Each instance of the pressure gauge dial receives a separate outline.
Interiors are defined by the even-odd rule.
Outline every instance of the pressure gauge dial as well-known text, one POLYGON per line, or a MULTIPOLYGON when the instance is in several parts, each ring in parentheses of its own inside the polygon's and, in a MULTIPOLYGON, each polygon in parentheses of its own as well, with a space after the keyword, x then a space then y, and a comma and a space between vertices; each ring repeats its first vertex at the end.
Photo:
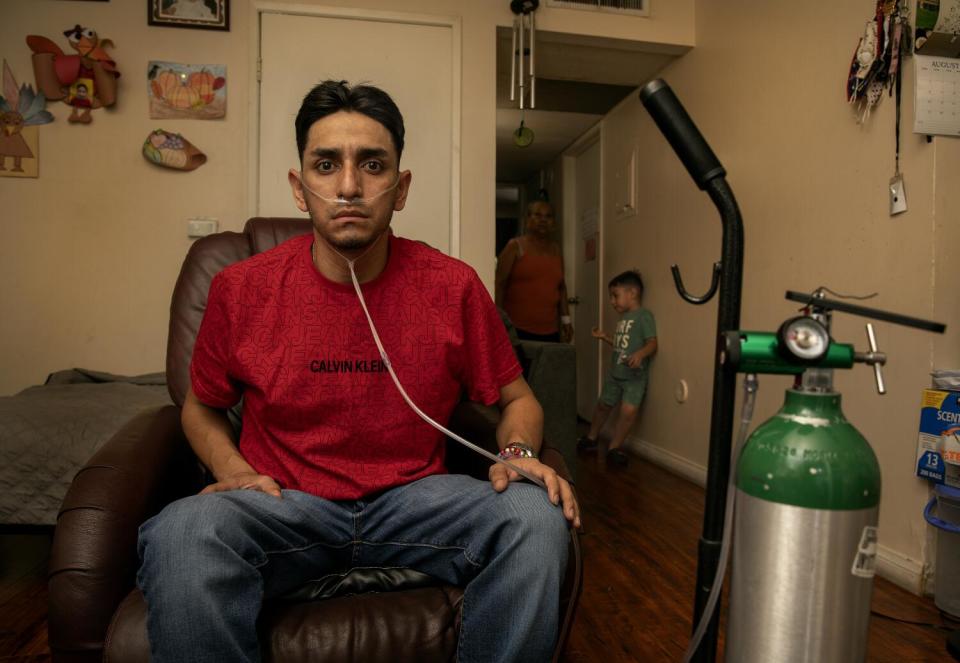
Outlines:
POLYGON ((797 317, 786 321, 781 325, 777 335, 781 349, 790 355, 804 362, 814 363, 819 361, 827 354, 830 344, 829 332, 821 323, 811 317, 797 317))

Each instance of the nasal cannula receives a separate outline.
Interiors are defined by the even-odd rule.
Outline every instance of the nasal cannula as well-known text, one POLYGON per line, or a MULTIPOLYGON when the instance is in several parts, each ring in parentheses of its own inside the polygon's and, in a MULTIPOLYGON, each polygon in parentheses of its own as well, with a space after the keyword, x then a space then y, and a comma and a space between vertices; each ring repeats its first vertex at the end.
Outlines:
MULTIPOLYGON (((406 403, 422 420, 459 443, 487 458, 508 468, 546 490, 544 482, 519 466, 496 455, 465 439, 441 425, 426 414, 413 402, 401 384, 384 347, 366 305, 354 267, 355 263, 366 255, 387 233, 385 228, 362 254, 353 259, 349 259, 341 254, 337 249, 324 239, 328 247, 347 263, 353 285, 379 353, 395 385, 406 403)), ((327 198, 306 186, 299 175, 301 187, 326 203, 344 206, 351 205, 365 205, 398 186, 400 177, 390 187, 366 199, 357 197, 347 199, 340 196, 336 198, 327 198)))

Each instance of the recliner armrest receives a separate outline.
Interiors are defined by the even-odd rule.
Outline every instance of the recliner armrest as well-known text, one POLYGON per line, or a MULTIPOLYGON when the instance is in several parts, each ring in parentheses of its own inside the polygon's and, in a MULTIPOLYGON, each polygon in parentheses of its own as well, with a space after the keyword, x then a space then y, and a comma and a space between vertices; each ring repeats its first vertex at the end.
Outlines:
POLYGON ((564 458, 572 476, 576 476, 577 381, 576 350, 572 344, 530 341, 524 340, 518 345, 529 367, 525 377, 544 411, 544 437, 564 458))
POLYGON ((94 454, 88 463, 78 471, 61 506, 55 531, 48 574, 49 604, 49 643, 55 661, 100 660, 107 628, 119 603, 133 587, 138 566, 137 541, 139 525, 172 500, 196 492, 202 485, 202 472, 184 436, 180 423, 180 409, 172 405, 144 411, 131 420, 94 454))

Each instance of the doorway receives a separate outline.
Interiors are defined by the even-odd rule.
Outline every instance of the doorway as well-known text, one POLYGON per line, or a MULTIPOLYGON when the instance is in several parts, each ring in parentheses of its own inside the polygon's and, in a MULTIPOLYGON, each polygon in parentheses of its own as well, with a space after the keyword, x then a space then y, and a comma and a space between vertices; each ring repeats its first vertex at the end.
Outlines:
POLYGON ((508 242, 519 234, 522 214, 521 190, 519 185, 498 183, 496 187, 496 222, 495 255, 499 256, 508 242))
POLYGON ((503 26, 497 28, 496 163, 497 183, 516 183, 531 199, 546 198, 555 206, 560 221, 557 239, 562 242, 568 295, 576 302, 570 308, 574 324, 577 373, 577 412, 582 418, 591 419, 602 375, 600 342, 591 337, 591 328, 598 325, 607 299, 602 281, 602 143, 600 139, 603 117, 626 98, 635 96, 636 90, 687 48, 650 48, 652 44, 537 30, 535 37, 536 108, 519 109, 517 80, 526 70, 517 67, 518 45, 510 28, 503 26))

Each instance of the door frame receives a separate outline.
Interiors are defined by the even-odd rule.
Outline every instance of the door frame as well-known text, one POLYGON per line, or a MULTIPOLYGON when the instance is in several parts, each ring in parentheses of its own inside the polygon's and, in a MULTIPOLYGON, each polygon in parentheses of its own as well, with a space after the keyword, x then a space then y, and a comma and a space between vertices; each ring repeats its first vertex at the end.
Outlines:
POLYGON ((450 156, 451 176, 450 207, 450 256, 460 257, 461 161, 461 17, 387 11, 348 7, 335 7, 282 2, 271 0, 253 0, 248 9, 250 42, 255 47, 249 49, 248 110, 248 194, 247 199, 248 217, 257 216, 259 203, 259 159, 261 28, 261 16, 266 13, 283 14, 445 27, 451 28, 452 85, 451 90, 451 152, 450 156))
MULTIPOLYGON (((603 249, 605 236, 604 209, 605 178, 604 173, 604 121, 601 120, 573 142, 562 152, 563 192, 563 254, 575 259, 565 259, 565 272, 564 277, 567 284, 576 284, 577 251, 581 250, 576 209, 576 178, 575 162, 577 157, 595 144, 599 147, 600 172, 599 177, 599 203, 597 213, 598 219, 597 254, 598 286, 596 294, 597 307, 596 312, 598 322, 603 320, 603 305, 606 300, 603 276, 604 270, 605 253, 603 249)), ((600 347, 597 364, 595 368, 596 391, 599 395, 603 379, 602 347, 600 347)), ((574 310, 574 316, 581 310, 578 305, 574 310)), ((603 342, 597 339, 598 346, 603 342)))

